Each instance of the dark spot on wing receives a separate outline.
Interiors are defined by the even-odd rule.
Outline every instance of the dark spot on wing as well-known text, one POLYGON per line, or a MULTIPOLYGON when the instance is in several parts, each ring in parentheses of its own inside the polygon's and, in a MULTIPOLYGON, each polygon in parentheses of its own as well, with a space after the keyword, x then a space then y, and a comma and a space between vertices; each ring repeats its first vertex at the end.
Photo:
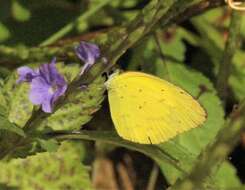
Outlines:
POLYGON ((139 106, 139 109, 142 109, 142 106, 139 106))
POLYGON ((142 92, 142 89, 137 90, 140 92, 142 92))
POLYGON ((184 91, 180 91, 180 94, 184 94, 184 91))
POLYGON ((164 102, 166 100, 164 99, 160 99, 159 102, 164 102))
POLYGON ((164 92, 166 90, 162 89, 161 88, 161 92, 164 92))
POLYGON ((120 99, 123 99, 123 96, 120 96, 120 99))

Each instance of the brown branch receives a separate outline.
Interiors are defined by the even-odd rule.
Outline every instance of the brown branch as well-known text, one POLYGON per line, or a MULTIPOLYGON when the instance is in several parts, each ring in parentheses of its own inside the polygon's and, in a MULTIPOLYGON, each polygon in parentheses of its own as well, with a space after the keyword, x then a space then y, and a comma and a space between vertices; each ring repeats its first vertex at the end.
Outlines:
POLYGON ((194 16, 201 14, 204 12, 214 8, 220 7, 225 5, 225 4, 224 0, 204 0, 199 3, 195 4, 192 6, 188 8, 182 13, 178 15, 172 19, 170 20, 169 24, 179 24, 189 19, 194 16))

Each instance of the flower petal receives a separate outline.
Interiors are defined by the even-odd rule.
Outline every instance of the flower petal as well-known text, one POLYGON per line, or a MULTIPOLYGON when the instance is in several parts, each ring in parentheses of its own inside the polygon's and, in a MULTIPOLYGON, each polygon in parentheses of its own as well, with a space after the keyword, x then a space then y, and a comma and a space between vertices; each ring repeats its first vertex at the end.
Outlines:
POLYGON ((49 67, 49 64, 44 64, 40 66, 39 70, 41 77, 47 82, 45 83, 51 84, 51 78, 50 77, 51 75, 49 67))
MULTIPOLYGON (((44 112, 48 112, 48 113, 52 112, 52 109, 56 100, 65 93, 65 92, 67 88, 67 84, 64 78, 57 70, 55 65, 56 59, 54 58, 51 62, 50 64, 45 64, 41 65, 38 71, 34 71, 39 74, 34 78, 31 81, 31 87, 30 91, 29 96, 30 101, 35 105, 41 105, 44 112)), ((27 69, 23 71, 29 71, 27 69)))
POLYGON ((36 78, 34 77, 38 76, 38 72, 36 71, 35 71, 29 67, 25 66, 19 68, 18 67, 17 72, 19 76, 19 79, 16 81, 17 83, 18 84, 22 82, 31 82, 33 78, 36 78))
POLYGON ((50 97, 46 97, 46 98, 42 103, 42 110, 47 113, 52 113, 53 104, 52 101, 52 96, 48 96, 50 97))
POLYGON ((79 45, 75 49, 76 55, 84 62, 90 65, 94 64, 96 59, 98 59, 100 55, 100 51, 99 47, 95 44, 82 41, 81 41, 79 45))
POLYGON ((50 87, 42 77, 36 77, 36 78, 32 80, 31 85, 30 93, 29 94, 29 98, 32 103, 36 105, 38 105, 42 104, 43 100, 44 102, 46 98, 47 100, 47 97, 52 96, 49 92, 49 89, 50 87))

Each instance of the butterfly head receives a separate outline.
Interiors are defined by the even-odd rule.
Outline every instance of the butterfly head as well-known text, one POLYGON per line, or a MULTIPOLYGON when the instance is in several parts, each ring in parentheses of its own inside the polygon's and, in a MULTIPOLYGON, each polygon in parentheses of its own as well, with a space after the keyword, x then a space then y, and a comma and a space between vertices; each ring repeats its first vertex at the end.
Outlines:
POLYGON ((104 83, 107 89, 108 90, 112 89, 113 83, 115 82, 113 82, 116 77, 119 76, 120 72, 121 71, 117 70, 109 76, 107 81, 104 83))

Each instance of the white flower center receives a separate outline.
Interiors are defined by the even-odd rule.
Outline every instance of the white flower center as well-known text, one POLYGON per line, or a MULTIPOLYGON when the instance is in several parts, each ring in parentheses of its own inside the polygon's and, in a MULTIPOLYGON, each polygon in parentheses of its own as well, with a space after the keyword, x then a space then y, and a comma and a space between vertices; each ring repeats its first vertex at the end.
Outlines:
POLYGON ((56 85, 52 85, 48 90, 48 91, 50 94, 54 94, 57 89, 57 86, 56 85))
POLYGON ((54 94, 54 90, 51 86, 48 90, 48 93, 53 94, 54 94))

